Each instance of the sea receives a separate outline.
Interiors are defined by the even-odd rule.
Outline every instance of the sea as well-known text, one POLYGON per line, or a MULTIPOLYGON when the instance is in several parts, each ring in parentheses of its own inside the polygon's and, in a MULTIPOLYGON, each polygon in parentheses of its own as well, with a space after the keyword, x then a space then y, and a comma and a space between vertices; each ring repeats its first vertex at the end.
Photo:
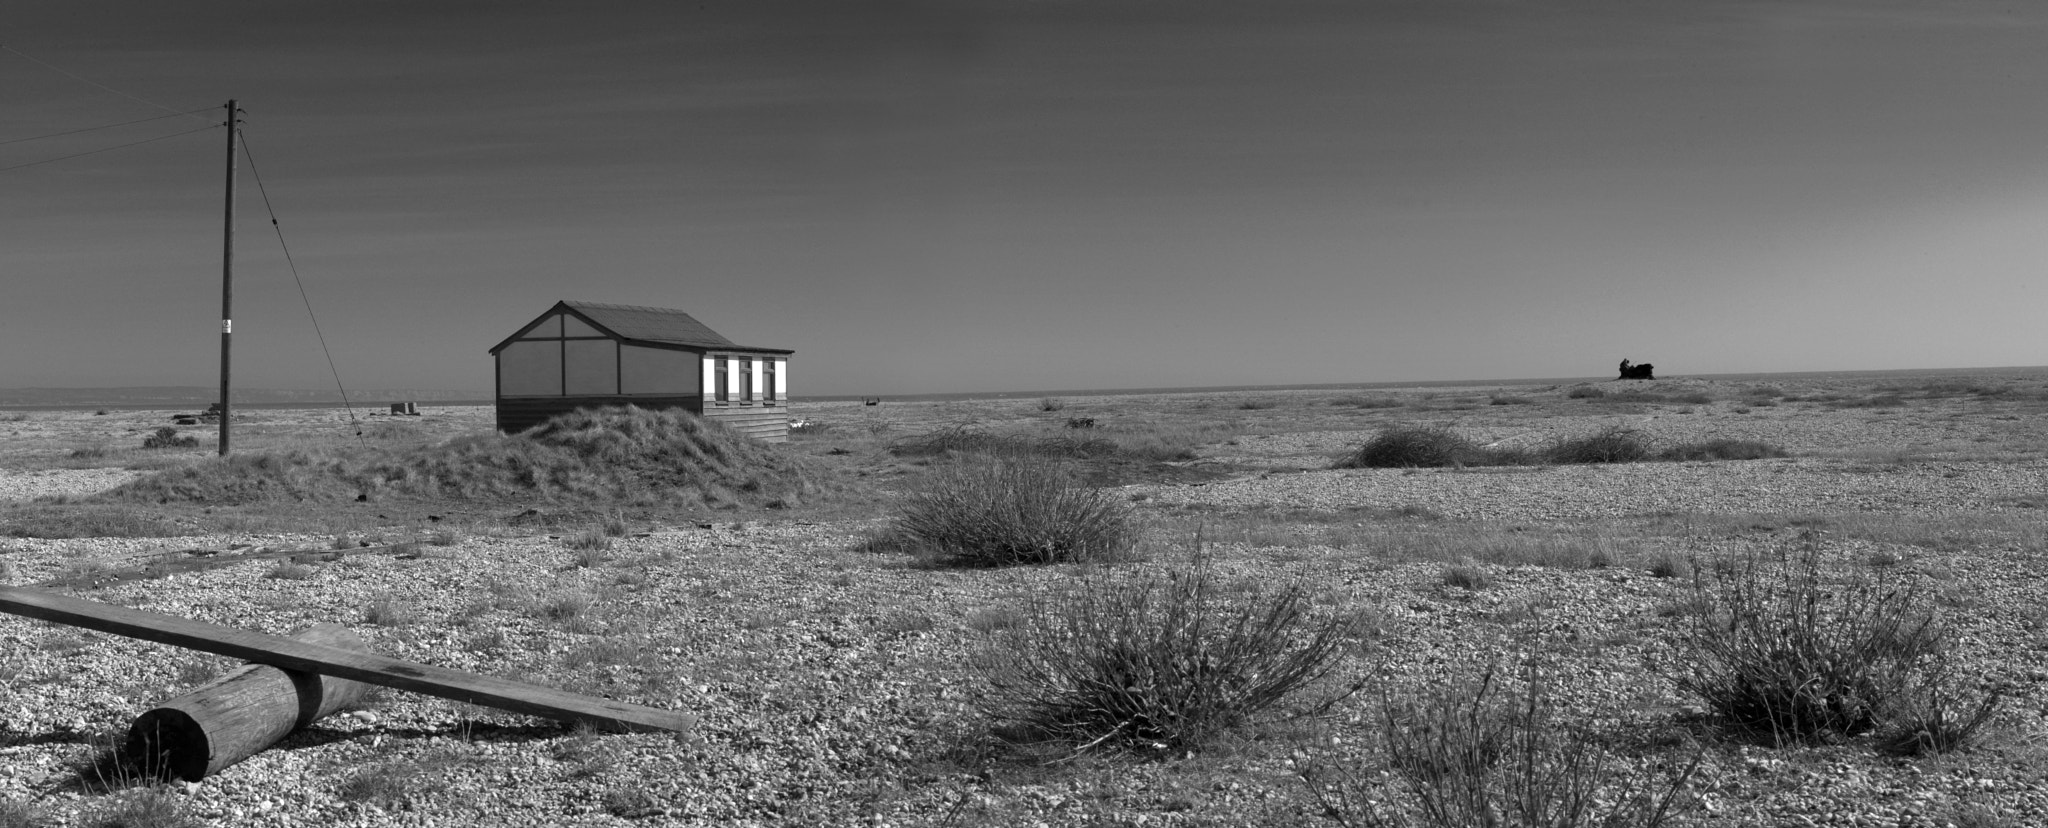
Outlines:
MULTIPOLYGON (((1376 390, 1407 388, 1551 386, 1613 379, 1603 376, 1340 382, 1300 384, 1154 387, 955 392, 878 395, 794 395, 791 403, 858 401, 877 398, 896 401, 946 401, 987 399, 1244 392, 1376 390)), ((144 388, 36 388, 0 389, 0 410, 204 410, 217 396, 217 389, 176 386, 144 388)), ((237 409, 294 409, 351 407, 363 410, 385 410, 392 402, 413 402, 434 406, 488 406, 494 400, 461 392, 384 389, 351 393, 346 404, 332 391, 253 389, 236 391, 237 409)), ((1660 379, 1686 378, 1734 382, 1790 382, 1824 380, 1907 381, 1946 377, 2048 377, 2048 366, 2009 366, 2003 367, 1943 368, 1670 375, 1660 379)))

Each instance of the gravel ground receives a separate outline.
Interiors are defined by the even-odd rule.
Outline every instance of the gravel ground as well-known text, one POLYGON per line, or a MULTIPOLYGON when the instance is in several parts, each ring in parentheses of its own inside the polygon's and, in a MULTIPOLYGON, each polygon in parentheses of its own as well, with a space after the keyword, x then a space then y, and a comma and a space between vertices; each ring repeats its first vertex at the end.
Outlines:
POLYGON ((116 487, 139 477, 142 473, 119 469, 0 470, 0 502, 16 502, 49 496, 90 494, 116 487))
MULTIPOLYGON (((605 560, 583 567, 564 537, 478 533, 412 557, 365 554, 280 575, 277 562, 252 562, 81 592, 84 597, 281 634, 324 620, 351 625, 380 653, 694 713, 702 720, 690 735, 582 735, 560 725, 400 692, 381 692, 365 710, 326 719, 212 778, 174 790, 203 825, 1323 825, 1294 779, 1290 756, 1304 745, 1338 762, 1355 757, 1376 709, 1360 696, 1318 728, 1270 727, 1207 755, 1136 761, 1086 758, 1045 768, 984 753, 971 658, 1032 594, 1071 577, 1061 568, 965 572, 922 570, 897 557, 856 551, 870 520, 814 524, 787 521, 664 529, 621 540, 605 560)), ((1309 471, 1366 435, 1353 429, 1247 436, 1204 452, 1209 459, 1252 458, 1263 471, 1209 484, 1131 486, 1124 494, 1163 514, 1188 506, 1248 512, 1422 506, 1443 518, 1436 526, 1506 522, 1585 528, 1645 514, 1805 515, 2036 527, 1990 543, 1944 544, 1823 535, 1828 553, 1850 563, 1892 554, 1936 588, 1970 679, 2008 694, 1993 740, 1977 750, 1930 759, 1890 759, 1862 743, 1778 750, 1708 741, 1699 825, 1939 826, 1976 807, 2016 825, 2048 825, 2048 552, 2040 527, 2048 461, 1970 459, 1973 424, 1856 411, 1798 421, 1772 416, 1630 415, 1656 438, 1754 432, 1809 455, 1781 460, 1525 470, 1309 471)), ((1585 572, 1489 564, 1490 587, 1476 591, 1443 585, 1443 562, 1386 560, 1369 549, 1245 541, 1214 547, 1219 576, 1248 585, 1305 577, 1331 601, 1369 610, 1379 636, 1350 665, 1391 689, 1437 686, 1488 658, 1540 647, 1576 715, 1652 742, 1674 733, 1699 735, 1670 677, 1682 665, 1671 610, 1687 597, 1680 581, 1650 577, 1637 562, 1585 572)), ((78 790, 76 766, 137 715, 228 664, 174 648, 0 616, 0 800, 32 801, 62 825, 86 822, 108 799, 78 790)), ((0 579, 15 586, 190 548, 324 549, 327 537, 263 535, 159 539, 8 540, 0 543, 0 579)), ((118 484, 124 471, 0 474, 0 493, 82 491, 118 484)), ((1685 540, 1703 554, 1783 548, 1795 530, 1760 528, 1685 540)), ((1518 440, 1527 422, 1473 422, 1475 437, 1518 440)), ((1615 422, 1610 415, 1544 425, 1544 434, 1615 422)))

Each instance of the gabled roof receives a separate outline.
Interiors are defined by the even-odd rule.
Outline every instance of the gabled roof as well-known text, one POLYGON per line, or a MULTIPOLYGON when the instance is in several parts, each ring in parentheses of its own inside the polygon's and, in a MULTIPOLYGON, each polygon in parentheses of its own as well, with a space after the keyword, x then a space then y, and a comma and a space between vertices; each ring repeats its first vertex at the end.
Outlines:
POLYGON ((741 347, 709 328, 682 310, 564 300, 558 304, 574 311, 600 328, 625 339, 719 349, 733 349, 741 347))
MULTIPOLYGON (((725 350, 777 354, 792 354, 790 350, 739 346, 686 313, 676 309, 563 300, 538 317, 534 321, 564 310, 587 321, 604 333, 628 341, 711 350, 725 350)), ((493 356, 518 338, 520 334, 515 334, 489 350, 493 356)))

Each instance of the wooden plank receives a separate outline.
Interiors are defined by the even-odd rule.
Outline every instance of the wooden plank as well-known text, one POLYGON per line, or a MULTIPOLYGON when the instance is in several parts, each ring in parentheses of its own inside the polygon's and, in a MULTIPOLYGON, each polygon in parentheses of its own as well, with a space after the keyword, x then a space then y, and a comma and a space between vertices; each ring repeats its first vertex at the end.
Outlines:
POLYGON ((171 615, 105 604, 17 587, 0 587, 0 611, 269 665, 282 669, 316 673, 557 720, 584 722, 606 729, 645 731, 687 731, 695 724, 694 716, 501 679, 222 626, 171 615))

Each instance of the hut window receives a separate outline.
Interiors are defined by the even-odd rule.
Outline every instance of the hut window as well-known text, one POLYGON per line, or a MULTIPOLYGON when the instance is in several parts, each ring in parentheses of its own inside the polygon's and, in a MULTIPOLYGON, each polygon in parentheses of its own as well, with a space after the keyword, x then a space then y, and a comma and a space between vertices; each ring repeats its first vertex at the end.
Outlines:
POLYGON ((716 361, 715 374, 716 372, 715 400, 719 402, 727 402, 730 398, 730 387, 728 383, 729 365, 730 360, 726 357, 718 357, 716 361))
POLYGON ((776 360, 770 359, 763 362, 764 375, 762 384, 764 401, 773 402, 777 400, 777 381, 778 366, 776 360))
POLYGON ((739 359, 740 373, 740 392, 742 401, 752 401, 754 397, 753 374, 753 360, 749 358, 739 359))

